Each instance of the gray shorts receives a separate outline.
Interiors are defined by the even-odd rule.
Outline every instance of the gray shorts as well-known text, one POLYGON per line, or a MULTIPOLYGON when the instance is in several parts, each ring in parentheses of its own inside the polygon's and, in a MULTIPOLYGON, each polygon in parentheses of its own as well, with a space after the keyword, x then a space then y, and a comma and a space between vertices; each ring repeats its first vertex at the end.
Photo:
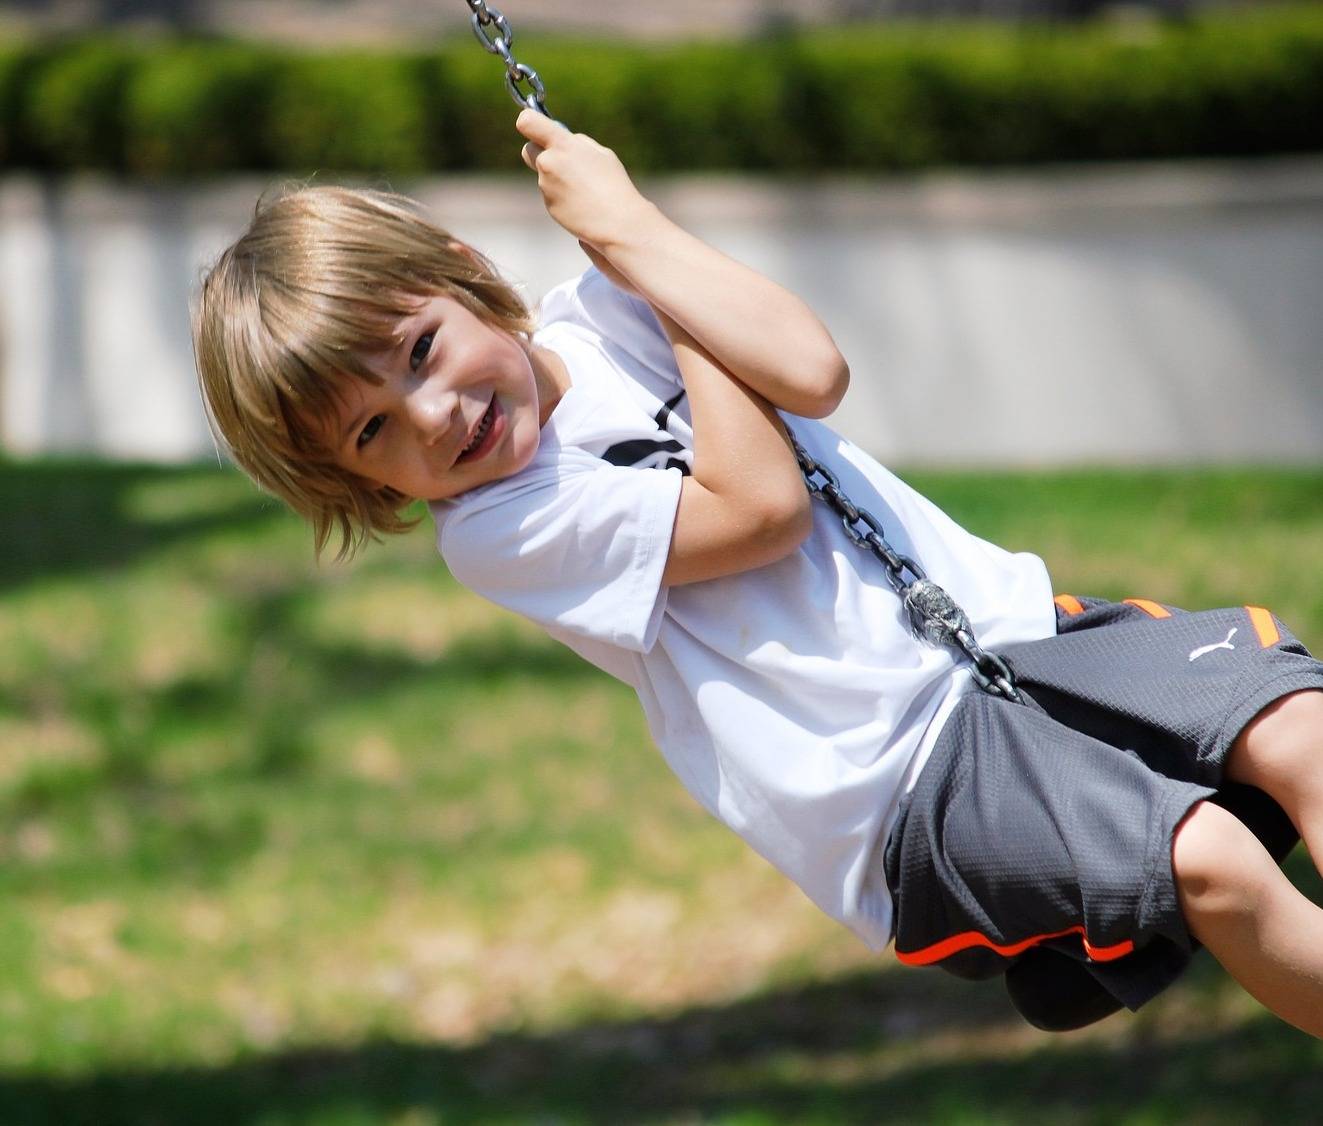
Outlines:
POLYGON ((1253 788, 1223 782, 1223 762, 1238 733, 1262 708, 1290 692, 1323 687, 1323 668, 1271 613, 1251 607, 1191 613, 1140 600, 1119 603, 1059 596, 1057 637, 1003 649, 1028 707, 974 691, 953 710, 913 790, 904 800, 885 853, 886 875, 896 904, 896 956, 909 965, 937 965, 964 978, 1000 975, 1021 954, 1040 945, 1076 958, 1115 999, 1135 1010, 1183 971, 1194 945, 1179 910, 1171 864, 1173 832, 1193 805, 1206 797, 1228 806, 1280 857, 1296 842, 1295 830, 1275 802, 1253 788))

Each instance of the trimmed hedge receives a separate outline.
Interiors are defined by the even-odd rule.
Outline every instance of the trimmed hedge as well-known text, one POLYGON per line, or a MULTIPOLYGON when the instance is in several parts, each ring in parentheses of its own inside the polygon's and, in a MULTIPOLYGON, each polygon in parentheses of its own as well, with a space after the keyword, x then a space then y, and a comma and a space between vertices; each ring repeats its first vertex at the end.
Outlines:
POLYGON ((121 110, 125 134, 124 166, 141 175, 197 175, 233 169, 263 167, 268 163, 269 146, 265 135, 270 123, 280 58, 261 49, 224 44, 213 45, 183 44, 168 50, 158 50, 145 59, 126 92, 121 110))
MULTIPOLYGON (((548 106, 559 118, 612 146, 633 169, 886 170, 941 165, 1232 155, 1323 150, 1323 6, 1211 15, 1181 24, 1014 28, 969 24, 827 29, 749 42, 666 46, 520 39, 518 55, 538 68, 548 86, 548 106)), ((518 141, 499 63, 466 38, 433 53, 338 52, 302 53, 229 41, 132 41, 102 38, 0 45, 0 166, 45 171, 92 169, 142 177, 187 176, 241 170, 405 175, 436 170, 511 170, 518 167, 518 141)))

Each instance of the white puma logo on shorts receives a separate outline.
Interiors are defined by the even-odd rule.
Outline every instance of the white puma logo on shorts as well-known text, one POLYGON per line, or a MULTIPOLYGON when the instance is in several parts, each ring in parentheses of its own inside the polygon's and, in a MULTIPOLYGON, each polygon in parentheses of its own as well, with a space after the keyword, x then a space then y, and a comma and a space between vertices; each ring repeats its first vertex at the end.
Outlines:
POLYGON ((1238 628, 1232 628, 1224 641, 1217 643, 1197 648, 1189 654, 1189 661, 1192 662, 1201 657, 1213 651, 1221 649, 1234 650, 1235 646, 1231 644, 1231 639, 1238 632, 1238 628))

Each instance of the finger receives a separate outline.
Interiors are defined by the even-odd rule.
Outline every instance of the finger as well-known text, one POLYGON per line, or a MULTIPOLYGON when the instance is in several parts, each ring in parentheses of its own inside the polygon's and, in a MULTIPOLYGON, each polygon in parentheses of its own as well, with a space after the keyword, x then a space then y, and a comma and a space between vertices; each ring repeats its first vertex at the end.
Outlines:
POLYGON ((544 150, 542 147, 530 142, 525 144, 522 148, 521 155, 524 163, 533 171, 537 171, 536 164, 537 157, 541 155, 544 150))
POLYGON ((565 128, 543 114, 531 109, 526 108, 519 113, 515 123, 516 129, 529 140, 546 147, 558 132, 565 132, 565 128))

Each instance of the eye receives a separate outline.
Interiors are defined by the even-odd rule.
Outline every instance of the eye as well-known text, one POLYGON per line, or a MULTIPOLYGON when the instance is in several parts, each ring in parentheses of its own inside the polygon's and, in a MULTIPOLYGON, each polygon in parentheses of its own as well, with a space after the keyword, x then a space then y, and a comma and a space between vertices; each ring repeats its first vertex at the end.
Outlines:
POLYGON ((385 415, 377 415, 370 418, 360 433, 356 441, 357 448, 361 449, 373 439, 379 431, 385 420, 385 415))
POLYGON ((410 370, 416 372, 425 360, 430 352, 434 338, 434 334, 428 333, 420 337, 414 347, 410 357, 410 370))

